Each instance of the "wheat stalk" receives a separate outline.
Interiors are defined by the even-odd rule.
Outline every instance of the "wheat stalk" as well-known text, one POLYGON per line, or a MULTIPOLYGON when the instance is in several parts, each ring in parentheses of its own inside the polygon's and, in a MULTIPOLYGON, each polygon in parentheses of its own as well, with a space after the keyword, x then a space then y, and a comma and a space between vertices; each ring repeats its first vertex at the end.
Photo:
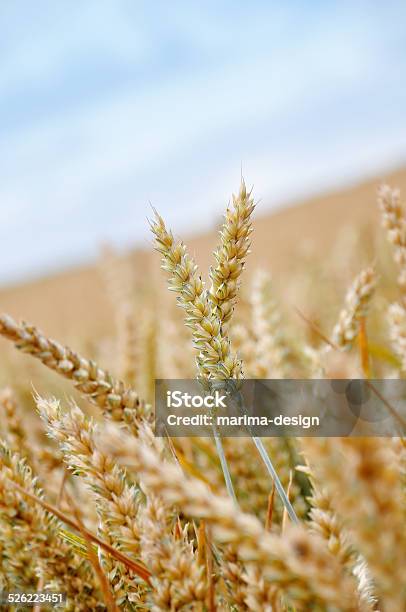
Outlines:
POLYGON ((18 453, 21 457, 25 457, 31 465, 33 459, 32 454, 32 448, 30 442, 27 437, 27 433, 23 422, 23 418, 20 412, 16 397, 11 388, 9 387, 0 391, 0 421, 3 417, 5 436, 11 450, 18 453))

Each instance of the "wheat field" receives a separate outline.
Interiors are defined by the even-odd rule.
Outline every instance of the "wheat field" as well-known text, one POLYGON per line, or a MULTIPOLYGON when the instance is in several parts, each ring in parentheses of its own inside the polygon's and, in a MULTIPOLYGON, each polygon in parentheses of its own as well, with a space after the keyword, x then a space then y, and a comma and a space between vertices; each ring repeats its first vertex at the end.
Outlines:
MULTIPOLYGON (((2 292, 2 305, 12 312, 0 315, 1 356, 0 435, 0 590, 64 592, 67 596, 65 610, 328 611, 364 611, 401 612, 406 609, 405 446, 404 438, 262 438, 262 453, 272 461, 276 474, 273 479, 250 437, 221 439, 218 445, 212 438, 159 438, 154 436, 154 379, 199 378, 208 382, 247 378, 404 378, 406 370, 406 217, 396 185, 363 186, 363 196, 369 203, 370 216, 354 206, 340 230, 322 232, 308 209, 287 211, 288 222, 274 237, 286 249, 273 266, 269 261, 273 237, 263 223, 253 223, 256 195, 242 182, 227 208, 219 231, 203 244, 197 238, 188 245, 177 239, 157 211, 149 221, 155 253, 122 254, 106 245, 101 252, 96 283, 89 283, 89 269, 76 274, 74 291, 69 273, 58 280, 65 288, 57 299, 50 280, 37 284, 37 298, 28 305, 24 288, 2 292), (322 241, 316 247, 305 239, 310 222, 322 241), (24 319, 39 311, 32 324, 24 319), (206 245, 214 248, 209 262, 206 245), (292 239, 299 247, 292 256, 292 239)), ((325 222, 334 225, 334 216, 325 213, 325 222)), ((26 609, 18 604, 6 606, 10 610, 26 609)))

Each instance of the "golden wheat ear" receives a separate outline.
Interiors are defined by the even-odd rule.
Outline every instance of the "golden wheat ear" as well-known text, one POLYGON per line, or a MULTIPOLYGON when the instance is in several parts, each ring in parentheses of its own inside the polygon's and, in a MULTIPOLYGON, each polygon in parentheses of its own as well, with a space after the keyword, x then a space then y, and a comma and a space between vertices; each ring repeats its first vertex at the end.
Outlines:
POLYGON ((274 297, 271 275, 263 270, 259 270, 254 274, 251 293, 252 317, 252 328, 256 338, 255 351, 256 378, 292 378, 292 362, 293 352, 289 345, 282 323, 282 318, 276 301, 274 297))
POLYGON ((339 319, 333 330, 332 337, 332 341, 336 347, 342 350, 350 348, 359 335, 361 326, 362 319, 366 317, 376 287, 377 281, 376 273, 373 267, 368 267, 360 272, 351 285, 347 292, 345 299, 345 307, 340 311, 339 319))
POLYGON ((402 468, 398 453, 397 440, 378 437, 352 438, 302 438, 303 447, 318 481, 323 483, 331 499, 331 503, 341 518, 358 552, 368 565, 368 570, 372 577, 373 589, 379 601, 385 602, 385 609, 394 610, 403 609, 404 593, 401 586, 404 582, 404 560, 406 556, 406 541, 404 525, 404 491, 402 485, 402 468))
POLYGON ((241 365, 231 352, 229 339, 222 333, 220 321, 213 314, 209 298, 197 266, 188 253, 185 245, 181 242, 175 242, 172 232, 167 230, 162 218, 156 213, 155 220, 151 222, 151 230, 155 237, 155 249, 162 254, 162 267, 168 274, 168 288, 178 294, 178 305, 185 310, 185 323, 192 331, 194 346, 198 353, 197 357, 198 375, 204 378, 217 378, 224 379, 240 377, 241 365))
POLYGON ((129 266, 124 269, 123 260, 110 245, 103 245, 99 259, 99 266, 100 276, 103 282, 106 297, 109 301, 114 314, 116 354, 116 362, 115 373, 127 385, 135 388, 139 379, 139 364, 141 356, 139 350, 138 326, 136 319, 136 306, 134 302, 132 275, 126 273, 129 266))
POLYGON ((387 236, 388 240, 393 246, 394 260, 399 270, 398 279, 398 283, 402 293, 402 300, 404 300, 404 295, 406 288, 406 222, 404 210, 401 203, 399 189, 394 189, 385 184, 379 188, 377 200, 379 208, 381 212, 382 224, 387 231, 387 236))
POLYGON ((396 353, 400 360, 400 369, 401 373, 406 372, 406 310, 403 304, 399 303, 394 303, 389 306, 388 312, 389 334, 392 345, 396 353))
POLYGON ((3 540, 1 536, 4 557, 7 561, 7 572, 13 588, 19 585, 26 590, 29 586, 35 590, 38 586, 38 580, 44 584, 51 585, 54 590, 66 593, 69 605, 76 601, 80 609, 96 609, 100 600, 98 591, 91 571, 86 562, 75 554, 67 544, 59 538, 60 523, 54 516, 39 505, 34 503, 24 495, 24 491, 35 497, 42 499, 43 495, 31 470, 17 453, 12 453, 5 443, 0 443, 0 534, 7 533, 9 537, 3 540))
MULTIPOLYGON (((130 482, 125 470, 119 467, 111 457, 95 445, 96 424, 89 418, 72 402, 64 411, 56 399, 47 400, 37 396, 36 400, 39 413, 46 427, 48 433, 59 445, 66 465, 76 476, 80 478, 91 491, 95 502, 99 524, 99 534, 103 540, 135 559, 140 558, 140 535, 138 521, 138 513, 142 495, 139 488, 130 482)), ((140 602, 143 596, 144 586, 137 585, 131 572, 127 567, 117 562, 109 555, 101 554, 102 567, 109 575, 114 573, 116 585, 120 584, 123 601, 127 602, 132 598, 140 602)))
POLYGON ((243 179, 238 194, 232 196, 233 205, 227 208, 223 225, 220 231, 220 243, 214 252, 214 257, 216 261, 216 266, 210 268, 209 274, 211 282, 209 297, 214 314, 222 326, 231 320, 240 283, 240 279, 250 247, 250 235, 252 231, 252 216, 255 206, 251 191, 248 193, 243 179))
POLYGON ((109 528, 111 534, 123 550, 136 556, 139 552, 139 533, 136 518, 140 502, 140 493, 139 488, 130 483, 125 471, 119 468, 111 458, 96 447, 94 440, 97 428, 96 424, 88 417, 72 402, 69 407, 63 410, 58 400, 52 399, 48 400, 37 396, 36 400, 39 413, 47 429, 48 434, 59 444, 65 462, 74 473, 82 478, 88 487, 93 491, 100 520, 109 528))
POLYGON ((87 359, 70 349, 47 337, 35 327, 24 322, 17 324, 9 315, 0 315, 0 335, 13 342, 19 350, 38 359, 46 366, 60 375, 72 381, 74 385, 87 399, 101 408, 104 414, 113 420, 125 422, 137 434, 139 422, 144 418, 151 418, 151 411, 149 406, 141 399, 135 391, 125 386, 123 382, 116 379, 107 371, 102 369, 93 361, 87 359))

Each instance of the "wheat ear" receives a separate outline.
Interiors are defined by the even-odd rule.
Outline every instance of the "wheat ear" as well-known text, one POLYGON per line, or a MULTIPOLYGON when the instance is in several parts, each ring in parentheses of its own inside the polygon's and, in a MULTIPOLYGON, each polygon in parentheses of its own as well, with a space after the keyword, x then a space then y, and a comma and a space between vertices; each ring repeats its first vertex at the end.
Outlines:
POLYGON ((0 391, 0 423, 3 416, 7 441, 12 451, 18 453, 21 457, 25 457, 30 464, 32 464, 32 450, 30 442, 27 438, 27 433, 23 423, 23 419, 21 415, 16 397, 11 388, 7 388, 0 391))
POLYGON ((404 216, 404 212, 400 200, 400 191, 392 188, 385 184, 378 189, 378 205, 381 211, 383 227, 387 230, 387 236, 389 241, 394 247, 394 259, 399 268, 398 283, 403 292, 406 288, 406 222, 404 216))
POLYGON ((389 306, 388 313, 389 333, 391 342, 394 349, 400 360, 402 372, 406 372, 406 310, 402 303, 394 303, 389 306))
POLYGON ((0 443, 0 524, 4 529, 4 524, 8 526, 11 536, 7 541, 5 552, 10 572, 14 573, 17 585, 19 581, 18 573, 24 564, 35 572, 37 578, 41 578, 45 589, 55 589, 66 593, 68 598, 67 610, 85 611, 98 608, 99 599, 92 574, 86 562, 78 558, 58 536, 60 526, 58 521, 39 506, 31 503, 17 490, 8 484, 10 480, 34 495, 41 497, 42 493, 33 477, 31 470, 17 454, 13 454, 4 443, 0 443))
POLYGON ((340 313, 338 322, 333 330, 332 337, 333 342, 339 349, 349 349, 352 345, 359 333, 360 329, 360 322, 361 318, 366 316, 376 285, 376 275, 373 267, 369 267, 364 270, 356 277, 348 291, 345 298, 345 305, 340 313))
POLYGON ((287 378, 291 373, 291 364, 289 363, 290 351, 281 327, 281 316, 274 298, 271 279, 270 275, 260 269, 255 275, 252 285, 252 324, 256 339, 256 376, 260 378, 287 378))
POLYGON ((178 610, 190 607, 194 610, 203 610, 206 597, 207 588, 204 565, 199 562, 187 535, 187 524, 182 530, 173 524, 173 513, 160 497, 145 488, 146 502, 140 510, 140 518, 142 558, 149 568, 153 575, 151 581, 153 588, 150 597, 151 610, 178 610))
POLYGON ((251 192, 247 191, 244 181, 242 180, 239 193, 232 196, 233 206, 227 208, 224 223, 220 232, 220 244, 214 252, 216 266, 210 268, 211 286, 209 292, 209 296, 215 316, 222 326, 230 321, 235 303, 241 275, 245 264, 245 260, 250 248, 250 235, 252 231, 252 214, 255 207, 251 192))
POLYGON ((178 305, 184 309, 186 314, 185 323, 192 330, 194 346, 198 350, 197 363, 200 375, 209 378, 219 378, 224 379, 240 377, 241 365, 235 356, 231 354, 230 343, 227 337, 222 334, 220 322, 213 316, 203 281, 198 273, 196 264, 188 254, 185 245, 181 242, 176 243, 171 232, 166 229, 163 219, 155 211, 155 219, 151 224, 151 229, 155 237, 155 246, 162 256, 162 268, 169 274, 169 290, 176 292, 178 296, 178 305))
POLYGON ((341 517, 352 540, 367 563, 374 580, 376 593, 385 603, 384 612, 395 612, 404 608, 406 604, 406 593, 403 567, 406 556, 406 541, 404 527, 404 497, 402 492, 400 467, 393 445, 390 440, 382 438, 305 438, 304 441, 306 453, 319 480, 325 482, 335 508, 341 517))
POLYGON ((6 315, 0 315, 0 335, 14 342, 18 349, 39 359, 42 363, 62 376, 71 380, 76 388, 90 401, 100 407, 107 416, 116 421, 124 421, 135 433, 138 428, 138 420, 150 415, 149 408, 139 397, 135 391, 126 387, 122 382, 115 379, 106 371, 100 368, 96 363, 85 358, 70 349, 47 337, 35 327, 24 322, 19 325, 10 317, 6 315))
MULTIPOLYGON (((93 492, 100 521, 99 531, 104 540, 136 558, 140 557, 140 534, 137 519, 140 501, 140 490, 128 483, 126 472, 115 464, 113 460, 101 450, 96 447, 94 441, 96 426, 73 402, 67 411, 63 411, 58 401, 36 397, 37 406, 49 434, 60 446, 64 460, 71 471, 82 479, 93 492)), ((114 589, 118 604, 124 604, 124 597, 141 601, 144 595, 144 588, 139 586, 126 568, 106 556, 103 560, 103 564, 110 576, 114 575, 114 589)))
MULTIPOLYGON (((227 209, 225 222, 220 233, 220 245, 216 250, 214 254, 217 263, 216 267, 210 269, 210 276, 212 283, 208 296, 212 306, 212 313, 219 326, 220 335, 224 335, 224 325, 230 321, 237 294, 240 278, 250 246, 250 235, 252 231, 251 217, 254 209, 254 204, 251 194, 247 192, 245 184, 242 179, 239 195, 233 197, 233 209, 227 209)), ((292 521, 297 522, 298 520, 294 510, 284 490, 271 460, 261 439, 251 435, 253 441, 273 481, 292 521)), ((219 433, 214 429, 214 435, 227 486, 231 496, 236 503, 236 499, 228 469, 219 433)), ((216 379, 223 379, 222 373, 215 371, 210 377, 216 379)), ((243 376, 241 365, 240 370, 237 377, 243 376)), ((225 338, 230 345, 229 338, 225 338)))

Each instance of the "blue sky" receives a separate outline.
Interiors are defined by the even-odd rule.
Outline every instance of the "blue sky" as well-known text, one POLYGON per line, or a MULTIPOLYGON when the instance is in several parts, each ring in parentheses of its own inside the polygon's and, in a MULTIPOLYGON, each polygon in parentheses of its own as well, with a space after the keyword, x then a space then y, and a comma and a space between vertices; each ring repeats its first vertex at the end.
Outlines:
POLYGON ((217 220, 231 194, 238 186, 241 167, 263 210, 406 163, 406 25, 406 4, 400 1, 336 2, 240 2, 236 1, 170 2, 123 0, 51 1, 5 0, 0 7, 0 282, 15 281, 97 257, 100 243, 109 241, 121 248, 149 243, 148 227, 149 203, 157 207, 178 234, 208 228, 217 220))

